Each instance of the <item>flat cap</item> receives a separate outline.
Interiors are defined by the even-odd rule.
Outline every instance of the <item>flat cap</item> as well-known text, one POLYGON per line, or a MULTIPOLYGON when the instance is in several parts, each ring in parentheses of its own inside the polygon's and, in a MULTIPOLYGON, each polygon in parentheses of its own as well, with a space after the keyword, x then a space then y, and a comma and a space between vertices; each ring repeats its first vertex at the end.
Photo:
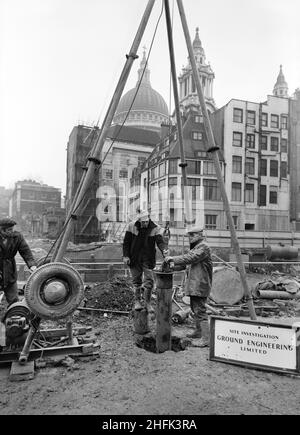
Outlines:
POLYGON ((13 219, 9 218, 4 218, 0 219, 0 227, 4 228, 8 228, 12 227, 17 224, 16 223, 13 219))
POLYGON ((148 219, 149 217, 149 212, 146 210, 140 210, 137 216, 138 219, 148 219))
POLYGON ((204 229, 201 226, 197 225, 199 226, 194 225, 196 226, 188 227, 186 230, 186 234, 193 233, 203 233, 204 229))

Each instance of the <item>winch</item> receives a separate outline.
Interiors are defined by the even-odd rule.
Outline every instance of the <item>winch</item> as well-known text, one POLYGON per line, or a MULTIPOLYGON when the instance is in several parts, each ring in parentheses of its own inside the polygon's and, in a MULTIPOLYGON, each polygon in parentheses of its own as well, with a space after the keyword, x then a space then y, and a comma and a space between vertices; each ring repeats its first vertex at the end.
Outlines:
POLYGON ((25 342, 30 326, 31 321, 34 317, 27 305, 25 299, 14 303, 9 306, 2 320, 5 327, 5 336, 6 346, 10 346, 15 348, 23 346, 25 342))

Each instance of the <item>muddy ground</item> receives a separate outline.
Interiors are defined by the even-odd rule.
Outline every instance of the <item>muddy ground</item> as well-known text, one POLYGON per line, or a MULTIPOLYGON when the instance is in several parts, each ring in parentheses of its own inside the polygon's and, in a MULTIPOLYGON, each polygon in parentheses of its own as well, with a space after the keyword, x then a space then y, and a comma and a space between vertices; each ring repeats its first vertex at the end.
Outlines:
MULTIPOLYGON (((162 354, 148 352, 136 346, 131 316, 123 316, 96 314, 90 315, 82 311, 76 315, 75 326, 91 325, 101 345, 98 356, 76 358, 76 365, 68 367, 61 366, 36 369, 34 380, 11 382, 9 378, 10 366, 0 365, 0 415, 52 415, 56 414, 71 415, 203 415, 249 414, 253 415, 272 414, 300 414, 300 379, 278 374, 250 369, 208 360, 209 350, 190 346, 184 351, 178 352, 168 351, 162 354)), ((183 336, 192 328, 190 324, 173 327, 173 334, 183 336)), ((277 321, 294 321, 292 317, 280 317, 277 321)))

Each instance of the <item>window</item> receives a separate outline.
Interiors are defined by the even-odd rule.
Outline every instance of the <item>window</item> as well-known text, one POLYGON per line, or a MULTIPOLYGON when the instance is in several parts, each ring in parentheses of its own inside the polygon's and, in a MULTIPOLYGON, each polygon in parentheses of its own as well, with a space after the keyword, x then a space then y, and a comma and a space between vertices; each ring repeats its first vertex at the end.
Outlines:
POLYGON ((248 175, 254 175, 255 173, 255 159, 253 158, 246 158, 245 163, 245 174, 248 175))
POLYGON ((170 159, 169 162, 169 174, 177 174, 178 172, 178 160, 176 159, 170 159))
POLYGON ((233 146, 235 146, 242 147, 242 143, 243 135, 241 132, 233 132, 233 146))
POLYGON ((217 215, 205 215, 205 228, 208 229, 216 229, 217 227, 216 223, 217 217, 217 215))
POLYGON ((279 116, 277 115, 271 114, 271 128, 279 128, 279 116))
POLYGON ((166 167, 165 163, 163 163, 159 165, 159 177, 161 177, 165 175, 166 171, 166 167))
POLYGON ((203 161, 203 174, 206 175, 215 175, 215 169, 214 162, 210 161, 203 161))
POLYGON ((285 115, 281 115, 281 128, 284 129, 288 129, 288 117, 285 115))
POLYGON ((270 186, 269 199, 270 204, 277 204, 277 187, 275 186, 270 186))
POLYGON ((203 136, 202 132, 195 131, 193 132, 192 133, 192 139, 195 140, 202 140, 203 136))
POLYGON ((128 171, 124 169, 122 169, 121 171, 120 169, 119 176, 121 178, 128 178, 128 171))
POLYGON ((260 185, 259 188, 259 205, 262 206, 266 206, 266 185, 260 185))
POLYGON ((255 230, 255 224, 249 223, 245 223, 245 230, 255 230))
POLYGON ((253 134, 247 134, 246 139, 246 147, 249 148, 253 148, 251 149, 255 148, 255 135, 253 134))
POLYGON ((241 183, 232 183, 232 201, 241 201, 241 183))
POLYGON ((144 188, 148 187, 147 186, 147 178, 144 178, 143 183, 144 188))
POLYGON ((266 113, 262 113, 261 119, 261 123, 262 127, 267 127, 268 125, 268 114, 266 113))
POLYGON ((281 152, 283 153, 287 153, 287 139, 283 139, 282 137, 281 142, 281 152))
POLYGON ((260 137, 260 142, 261 150, 267 150, 268 148, 268 137, 264 135, 260 137))
POLYGON ((245 202, 254 202, 254 184, 246 184, 245 187, 245 202))
POLYGON ((205 179, 203 180, 204 194, 204 200, 219 201, 221 198, 220 189, 217 180, 209 179, 205 179))
POLYGON ((278 152, 279 150, 279 138, 277 137, 271 136, 271 151, 273 151, 278 152))
POLYGON ((193 201, 200 199, 200 190, 199 185, 200 187, 201 180, 196 178, 188 178, 187 183, 188 181, 188 186, 191 186, 192 198, 193 201), (197 193, 198 190, 198 195, 197 193))
POLYGON ((243 123, 243 110, 238 108, 234 108, 233 111, 233 122, 242 123, 243 123))
POLYGON ((273 177, 278 177, 278 161, 276 160, 270 160, 270 176, 273 177))
POLYGON ((232 159, 232 173, 242 173, 242 157, 238 156, 233 156, 232 159))
POLYGON ((152 180, 158 177, 158 168, 157 166, 152 168, 151 169, 151 180, 152 180))
POLYGON ((260 162, 260 175, 263 176, 267 176, 267 160, 265 159, 261 159, 260 162))
POLYGON ((249 111, 251 110, 247 111, 247 124, 251 125, 255 125, 256 119, 256 112, 254 111, 249 111))
MULTIPOLYGON (((232 216, 234 227, 237 231, 238 228, 238 216, 232 216)), ((227 231, 229 228, 229 226, 227 222, 227 231)))
POLYGON ((138 159, 138 163, 139 165, 145 162, 146 158, 147 157, 139 156, 138 159))
POLYGON ((207 155, 206 151, 196 151, 195 154, 196 157, 207 157, 207 155))
POLYGON ((201 115, 196 115, 194 118, 194 122, 197 123, 202 123, 203 121, 203 116, 201 115))
POLYGON ((281 162, 281 178, 287 178, 287 162, 281 162))
POLYGON ((106 170, 105 173, 105 178, 108 179, 113 179, 113 170, 106 170))
POLYGON ((190 174, 201 174, 201 161, 197 161, 187 160, 187 165, 188 163, 187 169, 187 173, 190 174))
POLYGON ((177 179, 177 177, 170 177, 168 181, 169 187, 173 186, 177 186, 178 182, 177 179))

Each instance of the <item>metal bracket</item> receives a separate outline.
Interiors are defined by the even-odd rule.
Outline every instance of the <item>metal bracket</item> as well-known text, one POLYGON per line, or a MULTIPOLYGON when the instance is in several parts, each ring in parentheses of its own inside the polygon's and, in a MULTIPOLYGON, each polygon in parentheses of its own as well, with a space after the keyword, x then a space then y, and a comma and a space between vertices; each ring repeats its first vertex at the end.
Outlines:
POLYGON ((136 54, 132 53, 131 53, 127 55, 126 53, 126 59, 130 58, 130 57, 134 59, 134 60, 140 57, 136 54))

